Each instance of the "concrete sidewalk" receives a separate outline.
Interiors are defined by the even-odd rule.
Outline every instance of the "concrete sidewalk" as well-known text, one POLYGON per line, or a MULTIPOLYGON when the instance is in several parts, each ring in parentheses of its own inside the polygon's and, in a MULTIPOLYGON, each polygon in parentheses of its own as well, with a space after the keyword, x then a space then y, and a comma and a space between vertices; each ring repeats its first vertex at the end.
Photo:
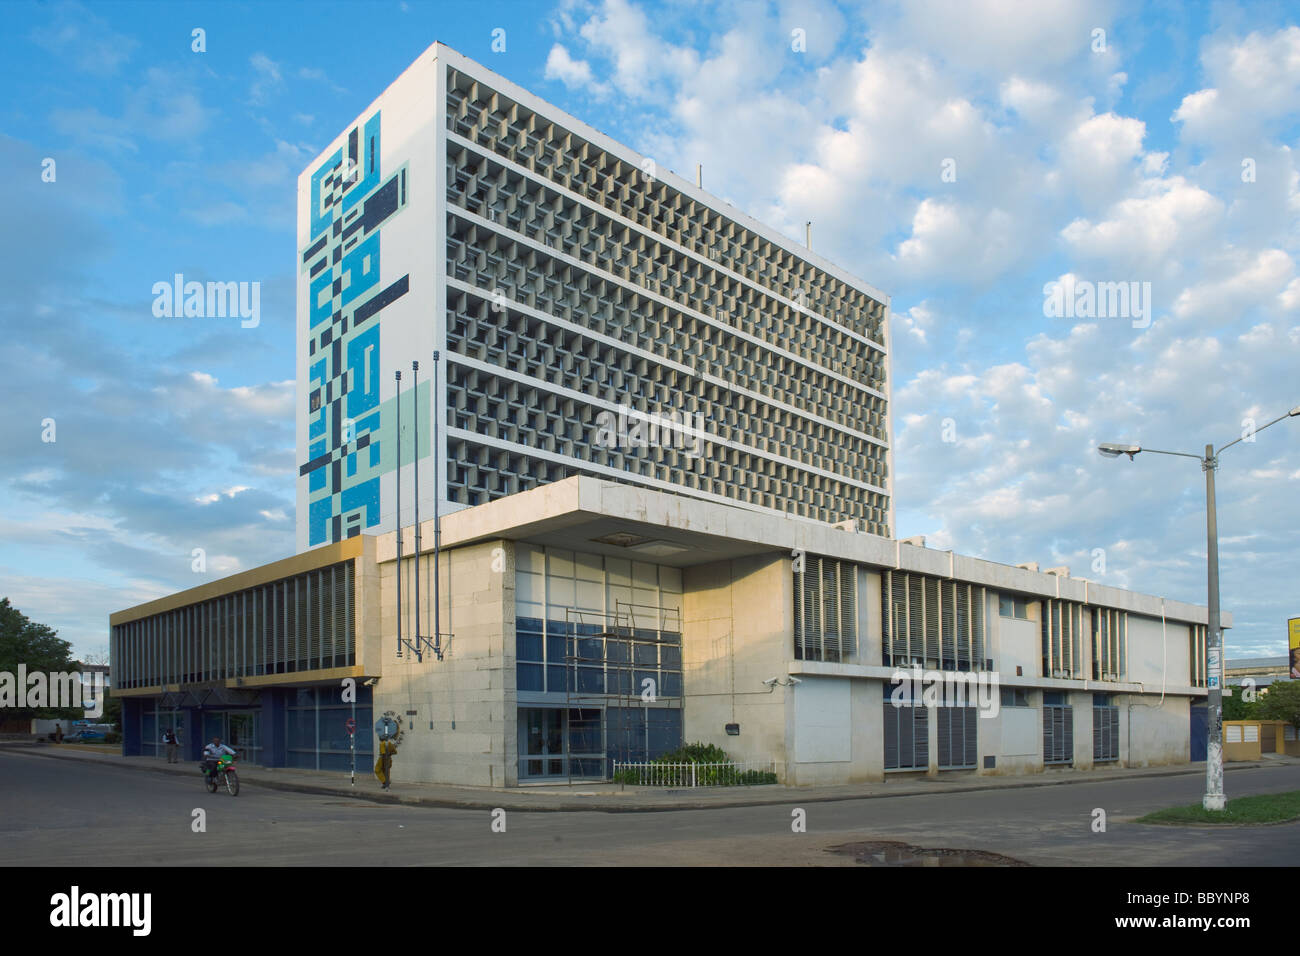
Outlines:
MULTIPOLYGON (((481 788, 402 782, 400 756, 394 767, 394 791, 383 792, 368 766, 359 765, 355 786, 350 785, 349 774, 241 765, 238 772, 242 784, 280 790, 356 798, 381 803, 451 808, 544 811, 652 812, 808 803, 1065 785, 1164 776, 1205 776, 1204 764, 1178 767, 1053 770, 1038 774, 1006 777, 980 776, 971 772, 953 771, 934 777, 916 774, 890 775, 884 782, 812 787, 763 786, 689 789, 625 788, 615 783, 527 786, 512 788, 481 788)), ((193 777, 196 788, 200 785, 198 763, 167 764, 164 758, 132 757, 83 750, 75 745, 0 745, 5 750, 57 759, 80 760, 110 766, 193 777)), ((1300 757, 1271 756, 1261 761, 1227 764, 1226 771, 1300 763, 1300 757)))

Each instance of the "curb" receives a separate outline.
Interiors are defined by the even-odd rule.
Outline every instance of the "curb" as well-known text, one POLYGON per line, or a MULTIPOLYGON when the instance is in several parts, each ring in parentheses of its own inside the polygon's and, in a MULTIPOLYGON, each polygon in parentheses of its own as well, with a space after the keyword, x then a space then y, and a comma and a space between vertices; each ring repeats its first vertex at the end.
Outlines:
MULTIPOLYGON (((1020 789, 1102 782, 1107 780, 1083 776, 1048 780, 1030 779, 1017 783, 953 786, 931 791, 910 789, 897 792, 817 795, 813 789, 801 793, 799 788, 786 788, 785 792, 748 800, 694 800, 669 805, 651 804, 608 804, 608 796, 598 803, 578 801, 562 796, 549 805, 538 805, 506 793, 485 797, 448 798, 444 797, 403 796, 395 793, 374 792, 288 780, 241 778, 241 784, 265 789, 358 799, 378 804, 457 809, 500 809, 534 812, 564 812, 647 813, 774 806, 807 803, 819 803, 1020 789)), ((1202 768, 1141 771, 1109 778, 1113 780, 1143 779, 1204 774, 1202 768)), ((0 749, 33 750, 36 755, 57 759, 106 763, 100 755, 58 754, 27 745, 7 747, 0 743, 0 749)), ((144 764, 120 764, 120 768, 186 776, 188 772, 144 764)), ((1287 766, 1288 764, 1259 762, 1225 766, 1225 771, 1287 766)))

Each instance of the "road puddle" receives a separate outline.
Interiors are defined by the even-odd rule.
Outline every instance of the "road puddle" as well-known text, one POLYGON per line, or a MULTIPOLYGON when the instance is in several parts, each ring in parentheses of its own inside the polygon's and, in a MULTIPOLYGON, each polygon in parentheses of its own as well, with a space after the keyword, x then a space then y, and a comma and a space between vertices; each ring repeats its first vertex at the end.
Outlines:
POLYGON ((1027 866, 1031 865, 1002 855, 985 851, 942 848, 926 848, 893 841, 874 841, 839 845, 827 848, 827 852, 851 855, 857 863, 873 867, 950 867, 1027 866))

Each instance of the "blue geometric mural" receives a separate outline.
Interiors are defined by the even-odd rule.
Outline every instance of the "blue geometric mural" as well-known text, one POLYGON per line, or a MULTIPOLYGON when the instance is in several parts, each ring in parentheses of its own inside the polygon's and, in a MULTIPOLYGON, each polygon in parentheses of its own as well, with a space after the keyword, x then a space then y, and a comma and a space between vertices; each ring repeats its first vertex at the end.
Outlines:
POLYGON ((388 456, 382 454, 380 435, 384 409, 380 405, 380 311, 409 291, 409 273, 380 289, 381 227, 407 205, 407 166, 403 166, 383 181, 379 162, 381 113, 377 111, 368 121, 348 132, 346 143, 311 174, 310 242, 302 252, 302 271, 309 274, 308 460, 300 465, 300 476, 308 476, 308 546, 343 540, 379 523, 381 470, 388 456))

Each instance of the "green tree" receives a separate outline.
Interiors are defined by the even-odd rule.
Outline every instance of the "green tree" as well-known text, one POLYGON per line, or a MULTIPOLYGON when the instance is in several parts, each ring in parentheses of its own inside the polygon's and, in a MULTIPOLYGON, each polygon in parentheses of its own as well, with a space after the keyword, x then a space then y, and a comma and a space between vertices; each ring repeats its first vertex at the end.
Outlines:
MULTIPOLYGON (((25 664, 27 671, 59 672, 78 671, 80 666, 70 656, 71 644, 57 637, 57 632, 47 625, 34 622, 12 605, 10 598, 0 599, 0 672, 7 672, 17 677, 19 664, 25 664)), ((2 712, 5 719, 58 718, 85 716, 79 711, 44 708, 7 708, 2 712)))
POLYGON ((1242 688, 1236 686, 1233 690, 1233 697, 1222 697, 1223 715, 1223 720, 1249 720, 1260 719, 1258 713, 1260 705, 1258 699, 1248 702, 1244 700, 1242 688))
POLYGON ((1267 694, 1259 700, 1258 715, 1259 719, 1282 720, 1300 728, 1300 681, 1281 681, 1270 684, 1267 694))
POLYGON ((122 728, 121 721, 122 703, 121 698, 113 696, 109 693, 104 703, 104 712, 99 722, 112 724, 115 730, 120 732, 122 728))

